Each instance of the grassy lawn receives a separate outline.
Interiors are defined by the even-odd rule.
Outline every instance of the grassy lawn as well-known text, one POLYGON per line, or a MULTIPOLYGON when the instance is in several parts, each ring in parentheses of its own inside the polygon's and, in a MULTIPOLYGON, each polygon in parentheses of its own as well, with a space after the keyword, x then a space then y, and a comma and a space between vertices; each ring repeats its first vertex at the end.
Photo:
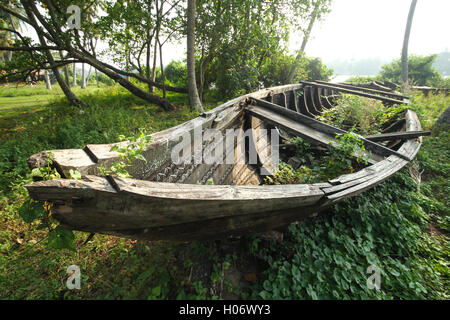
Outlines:
MULTIPOLYGON (((133 96, 118 86, 74 90, 89 105, 83 112, 68 105, 56 86, 50 95, 41 85, 34 88, 0 88, 0 299, 213 299, 231 297, 262 299, 449 299, 449 215, 450 135, 444 132, 439 137, 426 137, 416 161, 423 173, 420 191, 409 176, 407 168, 379 186, 332 208, 324 215, 290 226, 285 232, 285 239, 281 244, 250 235, 240 241, 206 242, 148 242, 98 235, 85 244, 88 234, 75 231, 75 251, 50 249, 47 245, 47 231, 40 230, 38 222, 26 223, 18 216, 19 209, 28 196, 24 186, 32 180, 25 160, 32 154, 46 149, 81 148, 87 144, 117 142, 119 135, 131 135, 144 128, 151 132, 159 131, 189 120, 197 115, 187 109, 187 95, 170 94, 170 99, 181 108, 175 112, 168 113, 133 96), (372 291, 365 288, 368 264, 378 264, 382 269, 382 290, 372 291), (81 290, 66 289, 67 267, 77 264, 81 270, 81 290)), ((413 104, 426 130, 450 102, 449 96, 417 97, 413 104)))

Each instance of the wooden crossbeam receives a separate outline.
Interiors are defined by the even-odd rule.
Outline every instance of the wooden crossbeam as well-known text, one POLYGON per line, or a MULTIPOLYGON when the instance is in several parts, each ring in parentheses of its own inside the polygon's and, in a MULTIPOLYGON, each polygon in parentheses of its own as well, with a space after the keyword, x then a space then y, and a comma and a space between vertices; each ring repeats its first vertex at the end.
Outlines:
POLYGON ((410 139, 417 138, 421 136, 427 136, 431 135, 431 131, 410 131, 408 132, 400 132, 388 133, 380 134, 365 136, 364 138, 371 141, 375 142, 378 141, 399 140, 405 140, 410 139))
MULTIPOLYGON (((282 126, 288 129, 292 125, 292 121, 302 124, 303 128, 296 129, 299 136, 306 135, 310 136, 310 140, 323 144, 316 136, 325 134, 331 136, 333 140, 336 135, 348 133, 344 130, 343 130, 306 116, 263 100, 251 97, 250 99, 252 102, 253 106, 247 106, 248 111, 252 114, 265 120, 282 126), (273 112, 264 112, 264 109, 268 110, 273 112), (291 120, 288 124, 287 120, 291 120), (314 133, 315 130, 318 133, 314 133)), ((386 156, 394 155, 408 161, 413 160, 408 157, 391 149, 364 138, 365 137, 360 137, 366 149, 370 150, 374 153, 382 156, 386 156)))
POLYGON ((331 89, 339 92, 348 93, 365 97, 382 101, 386 103, 397 104, 403 104, 408 103, 407 101, 399 100, 387 97, 371 94, 355 90, 348 89, 335 86, 332 84, 323 84, 315 82, 300 81, 305 85, 310 86, 315 86, 323 88, 331 89))
POLYGON ((379 94, 388 96, 394 98, 405 99, 409 99, 408 97, 403 95, 390 92, 388 92, 381 90, 372 89, 350 84, 336 83, 331 84, 328 82, 320 80, 316 80, 315 82, 328 85, 332 85, 336 87, 347 89, 355 90, 364 91, 368 93, 379 94))

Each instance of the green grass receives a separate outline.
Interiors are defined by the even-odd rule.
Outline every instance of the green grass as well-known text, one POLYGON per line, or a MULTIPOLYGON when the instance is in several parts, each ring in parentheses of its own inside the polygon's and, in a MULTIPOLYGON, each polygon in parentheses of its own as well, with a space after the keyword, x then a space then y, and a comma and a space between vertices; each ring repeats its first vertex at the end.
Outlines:
MULTIPOLYGON (((185 107, 187 100, 186 95, 169 93, 171 101, 182 107, 175 112, 165 113, 157 106, 147 104, 118 86, 76 91, 89 106, 82 111, 68 105, 63 96, 56 91, 49 96, 43 87, 18 89, 12 93, 0 87, 0 234, 0 299, 134 299, 217 298, 217 288, 223 280, 224 287, 243 298, 308 299, 320 298, 343 299, 448 299, 449 286, 449 184, 450 142, 448 133, 443 133, 438 137, 426 137, 416 161, 423 172, 420 192, 405 170, 377 187, 336 206, 326 214, 291 226, 285 233, 285 240, 280 244, 257 237, 242 240, 243 251, 238 254, 237 250, 227 242, 222 242, 220 253, 214 243, 139 242, 111 236, 97 235, 85 245, 87 233, 75 232, 76 252, 49 249, 46 244, 46 231, 38 230, 37 221, 29 225, 19 218, 18 209, 28 196, 23 185, 32 180, 25 160, 32 154, 46 149, 80 148, 89 143, 106 143, 118 141, 118 136, 136 134, 141 127, 153 133, 175 125, 197 116, 185 107), (227 268, 238 269, 245 262, 255 260, 263 272, 257 272, 257 282, 249 288, 233 287, 224 272, 227 268), (365 287, 366 269, 372 262, 382 267, 382 291, 368 291, 365 287), (74 264, 81 268, 82 278, 81 290, 68 290, 65 285, 67 267, 74 264), (43 106, 39 112, 32 105, 26 105, 33 96, 43 106), (198 275, 207 272, 206 278, 198 275)), ((425 130, 449 102, 449 98, 432 96, 415 102, 414 107, 418 112, 425 130)))

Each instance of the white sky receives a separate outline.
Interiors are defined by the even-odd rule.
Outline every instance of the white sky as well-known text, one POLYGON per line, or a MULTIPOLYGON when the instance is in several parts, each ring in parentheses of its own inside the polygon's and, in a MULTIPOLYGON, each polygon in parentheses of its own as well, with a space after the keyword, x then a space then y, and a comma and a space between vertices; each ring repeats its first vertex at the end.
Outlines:
MULTIPOLYGON (((400 57, 407 18, 411 0, 332 0, 332 11, 326 16, 324 20, 314 25, 310 40, 306 47, 306 55, 320 57, 325 61, 340 59, 345 60, 376 57, 388 59, 400 57)), ((450 0, 418 0, 415 11, 409 42, 409 54, 418 54, 423 55, 441 52, 450 49, 450 38, 449 34, 450 28, 450 0)), ((300 47, 301 39, 295 39, 295 35, 291 35, 291 42, 290 49, 294 50, 300 47)))
MULTIPOLYGON (((323 21, 318 22, 314 25, 311 36, 305 51, 308 56, 321 57, 325 62, 337 59, 346 60, 366 58, 380 58, 388 60, 400 57, 407 17, 411 0, 332 0, 332 9, 323 21)), ((450 0, 418 0, 414 15, 409 44, 409 53, 422 55, 437 53, 450 49, 450 0)), ((184 40, 181 44, 175 45, 168 44, 164 49, 164 64, 168 63, 173 59, 180 60, 185 57, 185 45, 184 40)), ((302 38, 291 33, 290 50, 292 52, 300 47, 302 38)))

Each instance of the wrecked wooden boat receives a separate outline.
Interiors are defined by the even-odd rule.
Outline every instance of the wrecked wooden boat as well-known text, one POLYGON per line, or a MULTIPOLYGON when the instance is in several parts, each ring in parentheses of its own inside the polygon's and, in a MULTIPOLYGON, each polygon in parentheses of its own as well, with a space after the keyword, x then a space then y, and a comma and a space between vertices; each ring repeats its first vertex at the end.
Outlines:
MULTIPOLYGON (((135 160, 129 171, 133 178, 122 178, 115 176, 99 176, 100 166, 108 167, 119 158, 118 152, 110 150, 114 144, 88 145, 83 149, 52 150, 53 164, 63 179, 33 182, 25 187, 34 200, 51 202, 53 215, 63 226, 75 230, 149 240, 188 240, 213 239, 277 229, 318 212, 342 200, 356 195, 380 183, 398 171, 414 158, 421 146, 421 126, 417 116, 412 110, 407 110, 403 118, 393 123, 380 134, 362 138, 366 150, 370 150, 370 165, 352 174, 346 174, 322 183, 281 185, 262 185, 262 170, 273 174, 274 167, 266 159, 276 141, 262 129, 277 130, 301 137, 313 144, 329 146, 343 130, 316 120, 321 112, 334 106, 341 92, 379 100, 386 104, 409 104, 408 97, 381 89, 315 81, 269 88, 239 97, 217 107, 188 122, 151 135, 152 140, 142 153, 147 161, 135 160), (240 129, 229 142, 233 151, 216 152, 219 159, 232 158, 233 162, 221 161, 209 164, 194 161, 174 163, 173 152, 183 135, 193 138, 191 152, 193 157, 197 147, 214 149, 219 143, 225 143, 226 135, 205 136, 208 128, 223 133, 230 129, 240 129), (83 175, 81 180, 70 179, 70 170, 77 170, 83 175), (250 163, 251 149, 257 153, 257 163, 250 163), (200 139, 196 138, 195 131, 200 129, 200 139)), ((31 168, 43 166, 50 151, 45 151, 28 158, 31 168)))

